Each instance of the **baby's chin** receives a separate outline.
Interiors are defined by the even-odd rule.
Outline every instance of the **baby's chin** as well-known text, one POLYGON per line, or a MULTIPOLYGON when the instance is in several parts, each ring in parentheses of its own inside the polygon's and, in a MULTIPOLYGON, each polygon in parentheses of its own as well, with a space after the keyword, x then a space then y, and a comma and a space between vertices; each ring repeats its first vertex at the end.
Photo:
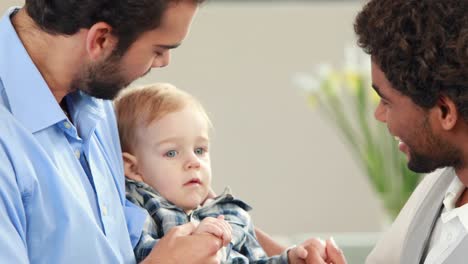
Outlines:
POLYGON ((209 199, 208 194, 209 193, 204 193, 201 195, 192 195, 192 197, 186 197, 185 201, 179 201, 179 203, 174 203, 176 206, 182 209, 186 212, 190 212, 198 208, 199 207, 209 203, 212 199, 209 199))
POLYGON ((182 205, 180 205, 182 204, 178 205, 177 204, 175 205, 182 209, 187 213, 189 213, 196 209, 200 206, 202 206, 202 202, 204 201, 200 201, 199 203, 186 203, 182 205))
POLYGON ((198 208, 198 206, 196 207, 184 207, 178 206, 183 209, 186 214, 190 214, 191 213, 196 209, 198 208))

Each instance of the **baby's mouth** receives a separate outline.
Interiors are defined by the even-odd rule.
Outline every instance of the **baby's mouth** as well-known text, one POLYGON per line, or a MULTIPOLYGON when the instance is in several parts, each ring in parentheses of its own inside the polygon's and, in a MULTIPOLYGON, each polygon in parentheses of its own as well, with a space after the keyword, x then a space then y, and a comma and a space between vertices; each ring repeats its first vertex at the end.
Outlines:
POLYGON ((200 184, 201 184, 201 183, 200 179, 196 178, 194 178, 190 180, 185 183, 184 185, 200 184))

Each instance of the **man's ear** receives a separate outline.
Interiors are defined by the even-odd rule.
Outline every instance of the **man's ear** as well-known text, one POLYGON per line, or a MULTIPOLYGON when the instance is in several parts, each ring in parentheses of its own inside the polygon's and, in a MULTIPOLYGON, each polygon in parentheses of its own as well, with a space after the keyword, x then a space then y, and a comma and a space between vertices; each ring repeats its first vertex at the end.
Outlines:
POLYGON ((124 165, 124 172, 126 177, 133 180, 142 182, 143 180, 142 176, 139 172, 138 167, 138 163, 137 158, 133 155, 127 152, 123 152, 122 154, 124 165))
POLYGON ((89 27, 86 37, 86 50, 91 60, 93 61, 108 57, 113 51, 116 48, 118 41, 117 37, 112 34, 112 27, 108 24, 104 22, 99 22, 89 27))
POLYGON ((452 99, 442 94, 436 103, 437 118, 441 126, 444 130, 449 130, 453 128, 456 124, 458 120, 459 116, 459 114, 456 106, 452 99))

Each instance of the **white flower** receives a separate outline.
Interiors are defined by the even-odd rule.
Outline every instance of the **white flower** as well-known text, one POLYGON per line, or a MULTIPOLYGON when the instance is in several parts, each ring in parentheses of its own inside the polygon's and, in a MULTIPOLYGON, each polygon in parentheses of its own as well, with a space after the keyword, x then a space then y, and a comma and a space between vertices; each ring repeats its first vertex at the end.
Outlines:
POLYGON ((292 80, 294 84, 303 90, 308 93, 315 93, 319 91, 320 89, 320 81, 316 78, 312 76, 309 74, 301 72, 300 72, 293 74, 292 80))
POLYGON ((370 59, 369 55, 365 53, 358 47, 354 44, 347 44, 344 50, 344 58, 345 56, 344 65, 344 70, 347 71, 356 72, 360 72, 366 74, 370 73, 370 59))
POLYGON ((333 72, 333 68, 331 64, 327 63, 322 63, 317 66, 317 71, 319 79, 322 81, 329 78, 330 74, 333 72))

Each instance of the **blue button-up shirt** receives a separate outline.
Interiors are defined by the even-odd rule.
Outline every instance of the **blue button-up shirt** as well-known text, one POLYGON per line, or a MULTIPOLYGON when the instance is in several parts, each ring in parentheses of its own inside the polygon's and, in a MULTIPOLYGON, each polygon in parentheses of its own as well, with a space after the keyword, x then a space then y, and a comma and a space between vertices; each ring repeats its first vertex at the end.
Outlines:
POLYGON ((140 236, 145 214, 142 210, 132 206, 125 199, 123 168, 114 112, 111 102, 95 99, 78 91, 66 97, 72 122, 65 115, 19 39, 10 21, 11 10, 0 20, 0 263, 135 263, 133 248, 140 236))

